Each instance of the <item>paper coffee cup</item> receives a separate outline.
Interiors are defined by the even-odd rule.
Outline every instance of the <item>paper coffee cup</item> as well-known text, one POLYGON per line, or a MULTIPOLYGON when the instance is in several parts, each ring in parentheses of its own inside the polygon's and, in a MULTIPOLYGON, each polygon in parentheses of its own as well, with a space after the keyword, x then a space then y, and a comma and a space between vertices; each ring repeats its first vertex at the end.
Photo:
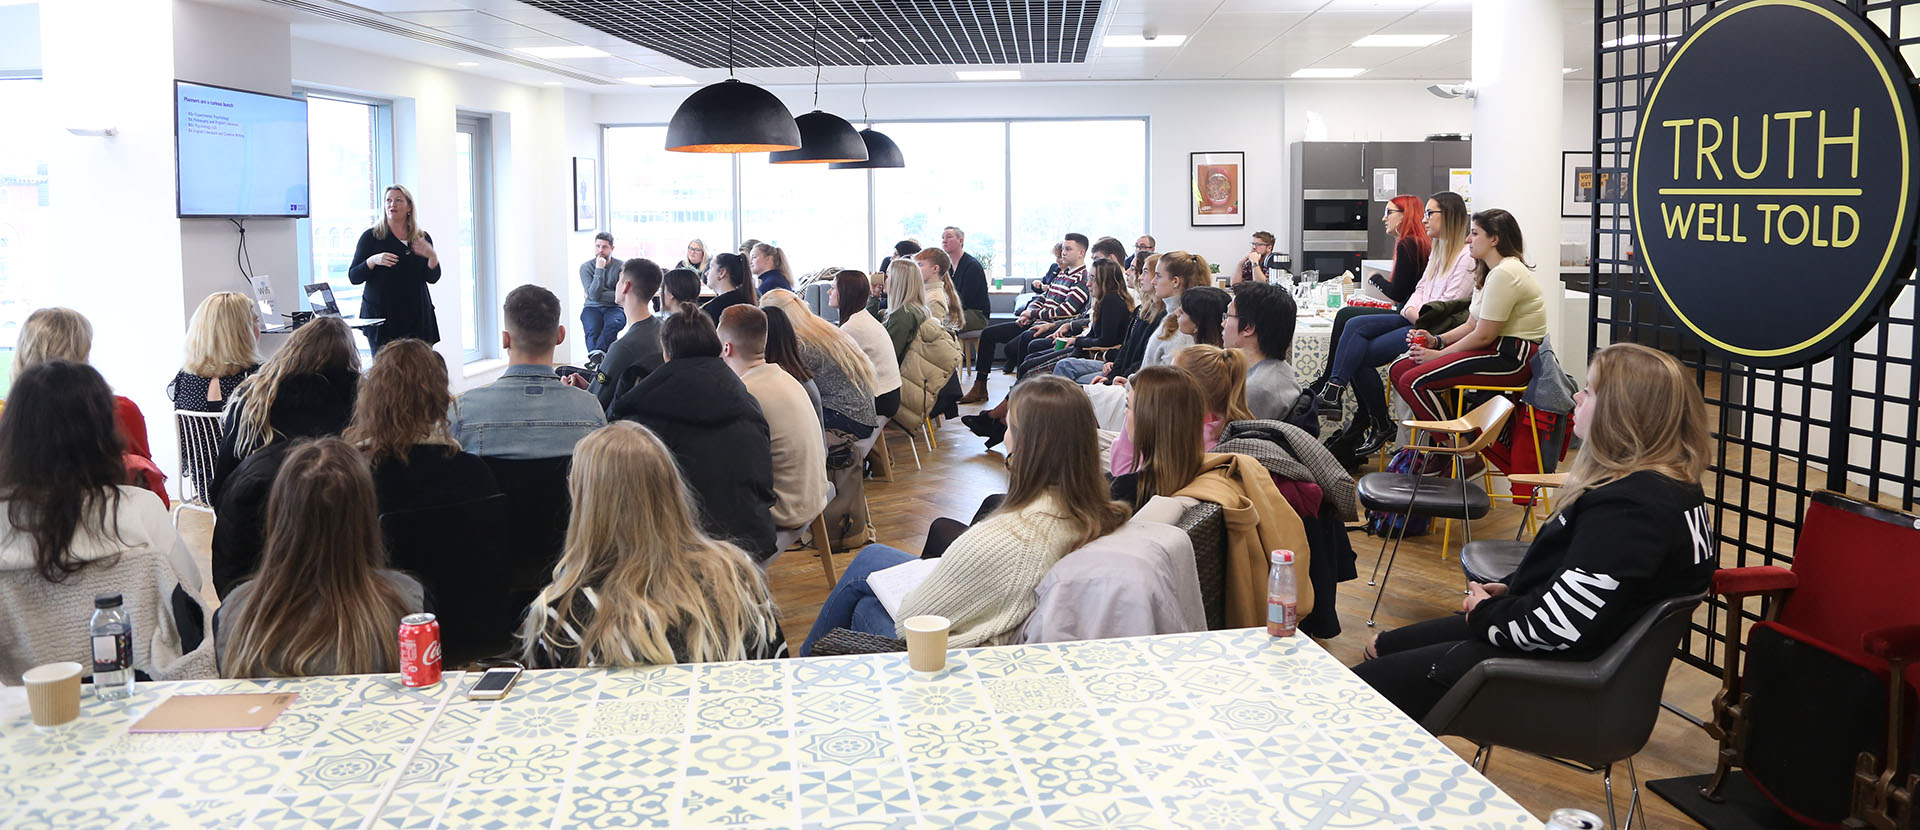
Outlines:
POLYGON ((37 726, 50 727, 67 723, 79 717, 80 691, 83 667, 77 662, 57 662, 34 667, 22 675, 28 698, 33 723, 37 726))
POLYGON ((904 623, 910 666, 914 671, 926 673, 938 672, 945 667, 946 652, 951 621, 947 618, 935 615, 922 615, 909 618, 904 623))

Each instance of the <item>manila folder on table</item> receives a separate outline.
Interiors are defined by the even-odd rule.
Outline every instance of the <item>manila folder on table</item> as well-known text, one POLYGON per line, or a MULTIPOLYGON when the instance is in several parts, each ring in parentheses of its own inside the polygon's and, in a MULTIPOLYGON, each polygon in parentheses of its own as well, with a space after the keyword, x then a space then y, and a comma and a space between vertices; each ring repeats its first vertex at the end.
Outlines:
POLYGON ((249 693, 243 694, 173 695, 128 729, 134 733, 258 731, 268 727, 297 697, 296 693, 249 693))

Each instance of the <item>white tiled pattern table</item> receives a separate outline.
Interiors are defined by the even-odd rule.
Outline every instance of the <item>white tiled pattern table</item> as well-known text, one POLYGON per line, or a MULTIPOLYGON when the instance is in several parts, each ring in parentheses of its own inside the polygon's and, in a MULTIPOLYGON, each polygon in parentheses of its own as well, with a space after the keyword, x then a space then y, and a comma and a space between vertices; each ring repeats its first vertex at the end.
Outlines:
POLYGON ((92 704, 79 724, 45 733, 14 719, 0 733, 0 808, 15 813, 2 827, 361 827, 389 784, 397 785, 369 826, 391 828, 704 827, 911 828, 1538 828, 1537 820, 1382 699, 1307 637, 1275 640, 1255 630, 952 652, 949 669, 931 681, 914 677, 898 654, 604 671, 529 671, 504 702, 437 705, 453 684, 422 694, 398 690, 390 676, 277 682, 224 681, 146 685, 130 707, 92 704), (301 691, 302 699, 264 734, 128 736, 124 725, 168 693, 258 688, 301 691))

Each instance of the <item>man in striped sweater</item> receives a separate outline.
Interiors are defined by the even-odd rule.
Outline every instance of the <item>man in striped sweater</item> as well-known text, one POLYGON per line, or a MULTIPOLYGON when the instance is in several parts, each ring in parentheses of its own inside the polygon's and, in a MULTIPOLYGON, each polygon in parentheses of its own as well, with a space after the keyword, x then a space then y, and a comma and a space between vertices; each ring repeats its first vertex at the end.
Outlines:
POLYGON ((1046 293, 1032 300, 1015 321, 988 326, 981 333, 973 388, 958 402, 964 404, 981 403, 987 399, 987 376, 991 371, 996 352, 1002 344, 1008 344, 1005 371, 1013 373, 1025 355, 1025 334, 1037 324, 1071 320, 1085 310, 1089 298, 1086 259, 1089 241, 1082 233, 1068 233, 1063 240, 1063 257, 1067 266, 1046 288, 1046 293))

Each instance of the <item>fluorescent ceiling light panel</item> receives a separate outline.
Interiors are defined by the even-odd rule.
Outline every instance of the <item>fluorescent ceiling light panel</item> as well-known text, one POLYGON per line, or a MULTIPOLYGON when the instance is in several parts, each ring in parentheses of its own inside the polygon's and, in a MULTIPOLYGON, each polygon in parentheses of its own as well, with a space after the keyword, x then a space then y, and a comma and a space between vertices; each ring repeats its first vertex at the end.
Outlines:
POLYGON ((580 59, 606 57, 610 54, 594 47, 573 45, 573 46, 537 47, 520 47, 515 50, 525 54, 544 59, 580 59))
POLYGON ((958 70, 954 73, 957 80, 968 81, 988 81, 1017 80, 1021 78, 1021 73, 1017 70, 958 70))
POLYGON ((548 81, 543 83, 546 86, 561 86, 563 82, 555 81, 548 81))
POLYGON ((1291 77, 1305 79, 1350 78, 1358 76, 1367 70, 1359 68, 1303 68, 1292 73, 1291 77))
POLYGON ((1602 45, 1609 48, 1623 46, 1631 46, 1679 38, 1679 34, 1631 34, 1608 41, 1602 45))
POLYGON ((671 86, 690 85, 697 83, 691 79, 675 75, 664 75, 660 76, 646 76, 624 77, 620 78, 621 81, 629 84, 651 86, 671 86))
POLYGON ((481 65, 480 62, 474 61, 461 61, 456 63, 456 66, 461 67, 477 67, 481 65))
POLYGON ((1420 48, 1427 47, 1448 39, 1450 35, 1438 34, 1376 34, 1364 37, 1352 43, 1352 47, 1365 48, 1420 48))
POLYGON ((1145 37, 1141 35, 1108 35, 1103 38, 1102 43, 1104 47, 1115 48, 1168 48, 1179 47, 1185 42, 1187 35, 1159 35, 1151 39, 1145 37))

